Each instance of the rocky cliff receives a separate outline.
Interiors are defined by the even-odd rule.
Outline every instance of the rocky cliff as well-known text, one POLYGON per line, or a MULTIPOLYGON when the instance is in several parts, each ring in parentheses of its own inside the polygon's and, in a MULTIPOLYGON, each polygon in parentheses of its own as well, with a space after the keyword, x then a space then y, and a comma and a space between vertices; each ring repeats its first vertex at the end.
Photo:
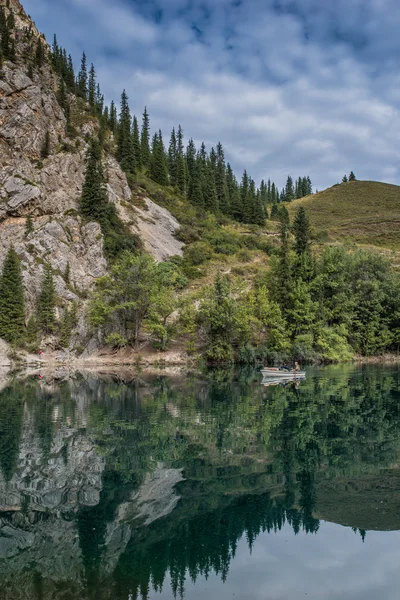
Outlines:
MULTIPOLYGON (((10 6, 14 12, 16 61, 4 61, 0 75, 0 266, 9 246, 13 243, 21 259, 26 291, 28 313, 34 309, 45 262, 51 265, 56 281, 60 307, 75 300, 83 309, 88 292, 93 286, 96 278, 106 273, 107 264, 103 251, 103 238, 98 223, 84 223, 78 212, 80 196, 84 179, 87 136, 98 128, 98 122, 89 112, 83 101, 69 95, 74 132, 73 139, 68 136, 67 119, 57 99, 60 82, 47 62, 40 68, 29 68, 29 57, 32 53, 32 48, 40 34, 17 0, 11 0, 10 6), (33 218, 33 232, 25 234, 27 214, 33 218), (44 159, 42 153, 47 135, 50 141, 50 154, 44 159), (70 278, 67 282, 64 276, 68 263, 70 267, 70 278)), ((146 198, 147 211, 136 208, 132 201, 132 194, 124 174, 113 156, 109 154, 104 161, 109 199, 116 205, 119 215, 132 231, 143 238, 144 246, 158 261, 181 252, 182 245, 173 237, 180 225, 166 209, 162 209, 146 198)))

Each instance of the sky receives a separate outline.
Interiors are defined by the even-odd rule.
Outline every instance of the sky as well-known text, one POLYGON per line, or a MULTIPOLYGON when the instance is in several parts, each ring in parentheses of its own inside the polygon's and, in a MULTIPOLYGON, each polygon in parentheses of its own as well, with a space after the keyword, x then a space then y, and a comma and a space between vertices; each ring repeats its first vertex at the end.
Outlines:
POLYGON ((368 179, 400 184, 400 70, 397 62, 400 52, 400 2, 396 0, 111 0, 22 0, 24 7, 50 42, 55 31, 61 45, 71 52, 77 71, 83 49, 94 64, 107 101, 119 101, 122 89, 126 87, 132 111, 140 117, 146 104, 154 131, 161 128, 166 143, 173 126, 182 125, 186 140, 192 136, 198 146, 203 141, 210 147, 221 140, 227 157, 239 178, 245 167, 256 182, 269 177, 282 187, 287 176, 310 175, 315 188, 322 189, 340 181, 344 173, 354 171, 358 179, 368 179))

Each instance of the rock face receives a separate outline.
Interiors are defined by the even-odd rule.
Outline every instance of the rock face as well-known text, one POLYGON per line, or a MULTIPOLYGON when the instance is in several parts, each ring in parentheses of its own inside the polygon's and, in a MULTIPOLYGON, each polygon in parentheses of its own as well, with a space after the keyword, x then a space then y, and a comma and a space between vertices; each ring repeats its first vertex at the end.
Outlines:
MULTIPOLYGON (((21 260, 26 291, 28 314, 34 309, 45 262, 51 265, 56 281, 60 310, 74 300, 83 309, 88 292, 92 289, 96 278, 106 273, 107 265, 103 251, 103 239, 99 226, 95 223, 85 224, 78 215, 79 201, 84 180, 87 134, 93 133, 99 125, 83 103, 70 94, 71 120, 75 129, 74 139, 68 138, 66 117, 57 99, 59 81, 48 64, 29 71, 26 58, 32 50, 27 32, 29 28, 34 41, 40 34, 27 16, 18 0, 11 0, 16 22, 16 62, 4 61, 0 77, 0 268, 10 244, 14 244, 21 260), (35 231, 25 236, 25 224, 28 213, 32 218, 35 231), (42 153, 47 135, 50 141, 50 154, 44 158, 42 153), (71 278, 69 282, 64 279, 68 263, 71 278)), ((116 206, 120 216, 133 232, 143 238, 145 248, 159 261, 175 254, 181 254, 182 245, 173 237, 179 225, 168 211, 147 200, 148 211, 134 209, 132 195, 125 176, 115 159, 110 155, 105 160, 105 171, 109 198, 116 206)))

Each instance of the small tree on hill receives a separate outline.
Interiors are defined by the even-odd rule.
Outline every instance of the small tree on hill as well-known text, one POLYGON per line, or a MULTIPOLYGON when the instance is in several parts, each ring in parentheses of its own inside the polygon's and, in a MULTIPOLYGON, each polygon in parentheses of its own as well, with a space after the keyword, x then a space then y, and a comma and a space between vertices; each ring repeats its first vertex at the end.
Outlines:
POLYGON ((309 250, 311 233, 310 232, 310 226, 308 217, 305 210, 303 206, 300 206, 297 211, 293 224, 293 229, 295 237, 295 249, 298 256, 301 256, 309 250))
POLYGON ((356 177, 353 171, 351 171, 349 177, 349 181, 355 181, 356 179, 356 177))
POLYGON ((44 273, 41 290, 38 301, 38 320, 41 331, 45 334, 50 334, 54 332, 56 323, 56 317, 55 313, 56 303, 56 288, 52 272, 50 265, 46 264, 44 269, 44 273))
POLYGON ((44 140, 41 152, 41 156, 43 159, 48 158, 48 157, 50 154, 50 135, 49 131, 46 131, 45 138, 45 140, 44 140))
POLYGON ((17 344, 21 343, 24 337, 25 329, 25 308, 23 284, 20 262, 16 252, 12 245, 6 255, 0 280, 0 337, 13 344, 17 344))
POLYGON ((33 221, 32 218, 31 214, 29 214, 26 219, 25 226, 25 235, 26 237, 34 231, 33 221))
POLYGON ((346 174, 345 174, 342 179, 342 183, 344 183, 348 182, 348 178, 346 174))

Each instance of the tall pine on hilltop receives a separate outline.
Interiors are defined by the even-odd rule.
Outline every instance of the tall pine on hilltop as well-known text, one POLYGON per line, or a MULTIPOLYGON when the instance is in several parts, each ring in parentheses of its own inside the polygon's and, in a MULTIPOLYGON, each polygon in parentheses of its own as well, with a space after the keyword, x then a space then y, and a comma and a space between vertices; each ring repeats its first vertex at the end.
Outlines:
POLYGON ((19 259, 13 246, 11 246, 6 256, 0 280, 0 337, 13 344, 19 344, 23 341, 25 330, 25 308, 23 284, 19 259))

